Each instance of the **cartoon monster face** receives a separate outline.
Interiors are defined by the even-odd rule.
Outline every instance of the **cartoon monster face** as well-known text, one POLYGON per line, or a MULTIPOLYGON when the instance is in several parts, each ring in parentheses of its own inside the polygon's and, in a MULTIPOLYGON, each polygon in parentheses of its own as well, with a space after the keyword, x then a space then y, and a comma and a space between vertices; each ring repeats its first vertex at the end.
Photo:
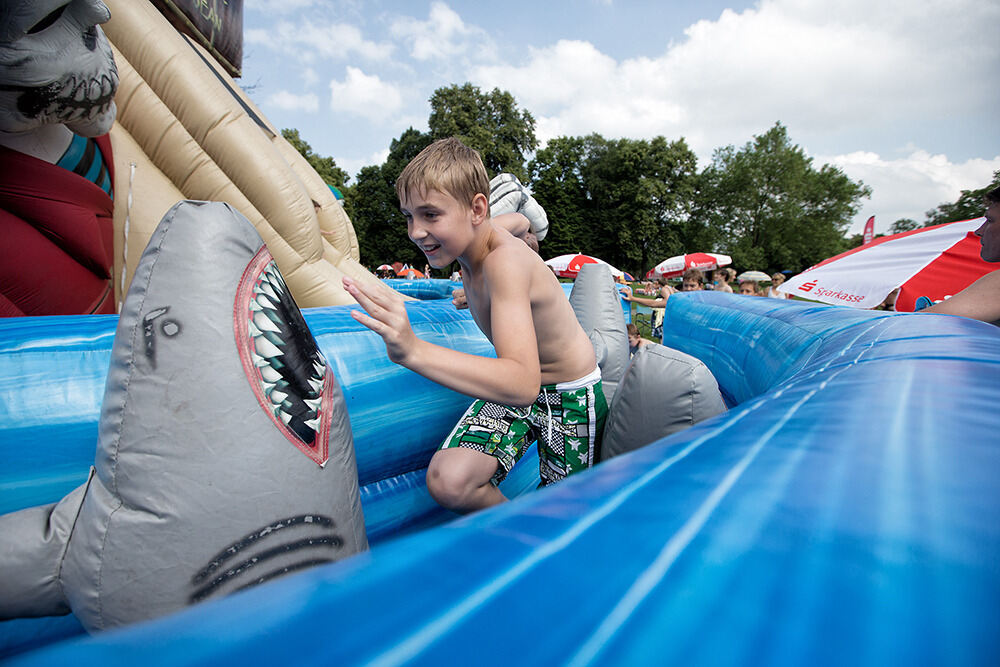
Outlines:
POLYGON ((108 21, 111 13, 101 0, 0 0, 0 131, 15 133, 29 131, 45 124, 63 124, 79 135, 94 137, 107 133, 113 124, 116 110, 113 100, 119 80, 110 45, 98 24, 108 21))

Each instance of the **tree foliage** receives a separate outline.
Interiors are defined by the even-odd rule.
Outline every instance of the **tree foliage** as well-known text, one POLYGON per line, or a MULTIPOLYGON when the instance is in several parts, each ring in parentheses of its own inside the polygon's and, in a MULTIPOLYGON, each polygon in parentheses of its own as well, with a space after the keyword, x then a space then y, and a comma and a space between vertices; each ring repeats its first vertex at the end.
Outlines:
POLYGON ((728 249, 735 266, 766 271, 787 270, 798 272, 819 261, 847 249, 843 234, 859 207, 861 198, 870 196, 871 190, 862 183, 852 181, 837 168, 827 165, 816 169, 800 147, 791 143, 785 126, 777 124, 738 150, 732 145, 716 150, 712 164, 703 171, 698 213, 720 235, 717 244, 728 249))
POLYGON ((896 221, 890 226, 889 233, 890 235, 913 230, 921 227, 920 223, 912 219, 906 218, 901 218, 896 221))
MULTIPOLYGON (((861 243, 861 234, 845 239, 844 233, 871 188, 829 165, 815 166, 802 148, 793 143, 781 122, 739 148, 732 145, 716 149, 711 163, 699 173, 696 157, 683 139, 606 139, 600 135, 557 137, 532 156, 537 146, 534 118, 508 92, 495 89, 487 93, 469 83, 437 89, 430 98, 431 112, 426 133, 410 128, 393 141, 385 163, 362 168, 353 186, 345 187, 349 176, 330 159, 315 155, 296 130, 281 131, 329 184, 341 188, 359 240, 362 261, 371 266, 399 261, 421 266, 425 259, 408 239, 393 184, 406 164, 433 140, 455 135, 480 152, 490 177, 502 172, 514 173, 527 185, 548 214, 550 229, 541 249, 545 258, 580 251, 595 255, 627 271, 640 274, 670 256, 698 250, 731 254, 735 268, 769 271, 788 270, 795 272, 861 243)), ((983 194, 1000 184, 1000 170, 987 187, 963 192, 958 201, 928 211, 926 225, 982 216, 983 194)), ((919 226, 914 220, 902 219, 893 224, 892 233, 919 226)))
POLYGON ((365 166, 357 176, 357 182, 345 194, 345 204, 359 240, 359 249, 362 262, 374 267, 383 263, 402 262, 422 267, 425 258, 407 237, 405 219, 399 209, 399 202, 395 192, 395 181, 405 165, 431 142, 430 136, 409 127, 398 139, 392 141, 387 159, 381 166, 365 166))
POLYGON ((648 268, 682 245, 686 237, 690 205, 696 182, 696 157, 683 140, 669 142, 661 136, 650 141, 628 139, 608 140, 596 134, 585 137, 555 139, 529 163, 535 197, 548 212, 552 242, 546 244, 546 255, 583 251, 632 270, 648 268))
POLYGON ((945 203, 927 212, 924 226, 930 226, 950 222, 973 219, 984 215, 984 198, 987 192, 1000 186, 1000 169, 993 174, 993 182, 983 188, 972 190, 962 190, 960 197, 953 203, 945 203))
POLYGON ((310 145, 301 138, 298 129, 283 129, 280 134, 301 154, 320 176, 324 182, 339 189, 343 189, 350 178, 349 174, 337 166, 333 158, 321 156, 314 153, 310 145))
POLYGON ((428 122, 431 136, 434 140, 455 136, 471 147, 479 151, 488 173, 491 177, 503 172, 513 173, 521 179, 525 178, 525 157, 537 148, 538 141, 535 135, 535 120, 527 110, 519 110, 513 95, 495 88, 485 95, 478 87, 468 83, 436 89, 430 98, 431 112, 428 122))

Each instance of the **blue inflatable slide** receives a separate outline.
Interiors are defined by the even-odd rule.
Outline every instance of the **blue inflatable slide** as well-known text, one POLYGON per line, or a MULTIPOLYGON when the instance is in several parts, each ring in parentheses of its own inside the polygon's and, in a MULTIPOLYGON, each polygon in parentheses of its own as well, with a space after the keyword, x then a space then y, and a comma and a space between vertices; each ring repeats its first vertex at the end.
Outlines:
MULTIPOLYGON (((502 487, 514 501, 461 519, 436 507, 422 483, 427 460, 469 400, 388 362, 382 341, 355 322, 345 307, 305 310, 305 319, 343 389, 352 426, 370 551, 147 622, 88 636, 72 616, 0 622, 0 653, 13 665, 403 664, 658 665, 1000 665, 1000 328, 951 316, 887 313, 708 292, 675 294, 666 308, 663 344, 699 358, 713 372, 728 406, 727 412, 550 487, 537 489, 537 458, 523 459, 502 487)), ((88 478, 116 317, 0 319, 0 514, 56 501, 88 478)), ((473 354, 493 353, 467 312, 454 310, 442 291, 407 306, 417 335, 473 354)))

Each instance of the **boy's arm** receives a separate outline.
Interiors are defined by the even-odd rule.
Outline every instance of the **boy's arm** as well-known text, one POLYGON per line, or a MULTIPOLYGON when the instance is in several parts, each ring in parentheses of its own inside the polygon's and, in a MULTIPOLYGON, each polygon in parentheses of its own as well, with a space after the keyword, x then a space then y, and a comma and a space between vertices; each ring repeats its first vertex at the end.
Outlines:
POLYGON ((958 315, 987 322, 994 322, 1000 319, 1000 270, 996 270, 981 277, 963 290, 948 299, 916 312, 958 315))
POLYGON ((491 218, 493 224, 506 230, 514 236, 523 240, 531 229, 530 222, 527 217, 520 213, 505 213, 491 218))
POLYGON ((497 262, 490 262, 494 271, 487 269, 485 277, 491 292, 492 339, 497 355, 496 359, 468 354, 420 340, 412 331, 402 297, 383 284, 364 285, 345 276, 344 287, 368 313, 352 310, 353 317, 383 338, 390 360, 454 390, 470 396, 513 406, 526 406, 533 402, 539 391, 541 374, 529 300, 529 280, 530 270, 514 266, 501 276, 497 262))
POLYGON ((622 295, 626 300, 650 307, 655 308, 664 308, 669 297, 673 292, 669 287, 665 287, 660 290, 661 297, 654 299, 648 299, 631 295, 622 295))

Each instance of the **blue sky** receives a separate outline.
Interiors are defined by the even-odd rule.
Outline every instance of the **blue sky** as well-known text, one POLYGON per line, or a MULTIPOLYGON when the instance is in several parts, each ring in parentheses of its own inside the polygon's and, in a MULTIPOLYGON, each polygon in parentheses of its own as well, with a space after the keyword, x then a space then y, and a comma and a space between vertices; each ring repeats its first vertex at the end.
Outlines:
POLYGON ((382 163, 390 142, 410 126, 426 131, 430 94, 439 87, 470 82, 486 91, 499 86, 535 117, 538 139, 599 133, 608 138, 684 137, 699 156, 699 168, 709 164, 713 149, 730 144, 741 146, 780 120, 818 166, 829 162, 874 188, 851 227, 856 233, 871 214, 880 234, 901 216, 922 221, 928 208, 957 199, 961 190, 983 187, 1000 167, 1000 44, 994 27, 1000 24, 1000 3, 965 0, 767 0, 752 3, 594 0, 511 1, 245 0, 243 86, 276 127, 295 127, 318 154, 331 156, 353 176, 364 165, 382 163))

